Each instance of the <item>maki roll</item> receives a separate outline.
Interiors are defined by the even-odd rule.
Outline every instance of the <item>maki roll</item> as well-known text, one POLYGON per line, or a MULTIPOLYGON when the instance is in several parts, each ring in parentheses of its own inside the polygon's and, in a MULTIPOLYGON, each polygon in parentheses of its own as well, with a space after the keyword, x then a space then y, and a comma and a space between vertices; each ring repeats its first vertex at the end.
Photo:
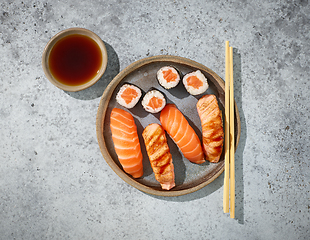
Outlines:
POLYGON ((147 92, 143 98, 142 101, 142 105, 145 110, 151 113, 157 113, 161 111, 165 106, 166 104, 166 100, 163 94, 157 90, 152 90, 148 92, 147 92))
POLYGON ((173 67, 167 66, 163 66, 165 67, 160 68, 157 73, 157 78, 161 86, 162 86, 166 89, 169 89, 175 87, 179 83, 180 79, 180 75, 178 71, 173 67))
POLYGON ((116 101, 121 105, 124 107, 129 108, 129 109, 134 107, 138 102, 142 95, 142 94, 141 90, 137 87, 133 85, 129 84, 124 84, 120 89, 117 94, 116 97, 116 101))
POLYGON ((207 79, 200 70, 199 70, 192 72, 185 75, 183 79, 183 83, 187 91, 192 95, 196 95, 204 93, 208 88, 209 86, 207 80, 207 79))

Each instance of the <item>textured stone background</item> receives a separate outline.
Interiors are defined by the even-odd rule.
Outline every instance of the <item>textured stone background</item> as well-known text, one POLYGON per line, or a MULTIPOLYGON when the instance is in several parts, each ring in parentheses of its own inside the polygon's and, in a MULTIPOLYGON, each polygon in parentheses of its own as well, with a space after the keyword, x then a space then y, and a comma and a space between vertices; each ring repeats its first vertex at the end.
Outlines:
POLYGON ((97 0, 81 1, 25 1, 2 0, 0 12, 0 102, 0 239, 310 239, 310 154, 309 145, 310 135, 309 102, 310 84, 309 71, 310 29, 310 5, 307 0, 299 1, 282 0, 274 1, 207 1, 197 0, 163 1, 101 1, 97 0), (140 192, 123 181, 111 170, 102 157, 97 143, 95 123, 98 104, 105 87, 118 72, 133 62, 144 57, 165 54, 181 56, 202 63, 224 78, 224 40, 229 40, 234 49, 235 95, 242 122, 241 140, 236 154, 236 219, 231 219, 222 211, 223 174, 208 186, 192 194, 173 198, 156 197, 140 192), (109 60, 107 71, 99 82, 89 89, 76 93, 69 93, 58 89, 45 78, 41 65, 41 54, 49 39, 58 32, 69 27, 83 27, 95 31, 107 45, 109 60))

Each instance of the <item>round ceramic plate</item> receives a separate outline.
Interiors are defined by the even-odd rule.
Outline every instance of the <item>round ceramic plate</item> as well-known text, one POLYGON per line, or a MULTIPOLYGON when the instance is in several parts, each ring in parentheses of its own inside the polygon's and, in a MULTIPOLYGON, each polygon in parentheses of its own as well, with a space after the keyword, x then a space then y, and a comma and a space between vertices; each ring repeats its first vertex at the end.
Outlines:
MULTIPOLYGON (((219 176, 224 170, 224 150, 218 163, 212 163, 206 162, 200 165, 192 163, 183 157, 177 146, 170 137, 166 134, 175 169, 175 180, 176 186, 169 191, 161 189, 160 185, 155 179, 146 151, 142 135, 142 131, 148 124, 155 123, 160 123, 159 118, 160 113, 152 114, 145 111, 141 104, 141 100, 133 109, 125 109, 116 102, 115 97, 120 87, 125 83, 130 83, 140 87, 144 94, 151 89, 156 89, 162 92, 165 96, 168 103, 174 103, 185 116, 200 138, 202 137, 200 120, 196 108, 196 104, 199 98, 205 94, 214 94, 217 98, 224 117, 224 103, 225 89, 223 80, 215 73, 208 68, 194 61, 184 58, 172 56, 155 56, 140 60, 131 64, 117 75, 106 88, 102 96, 97 113, 96 126, 97 136, 100 149, 105 160, 118 176, 122 178, 125 182, 142 191, 150 194, 162 196, 178 196, 194 192, 206 186, 219 176), (124 172, 119 162, 116 154, 111 136, 110 123, 110 113, 114 107, 121 108, 131 113, 134 117, 137 128, 140 141, 143 158, 144 174, 141 178, 135 179, 124 172), (176 88, 167 90, 160 86, 156 78, 157 71, 163 66, 169 65, 177 68, 183 75, 189 72, 199 70, 208 78, 209 88, 203 95, 193 96, 187 93, 181 81, 176 88)), ((235 103, 235 143, 237 148, 240 136, 240 119, 238 110, 235 103)))

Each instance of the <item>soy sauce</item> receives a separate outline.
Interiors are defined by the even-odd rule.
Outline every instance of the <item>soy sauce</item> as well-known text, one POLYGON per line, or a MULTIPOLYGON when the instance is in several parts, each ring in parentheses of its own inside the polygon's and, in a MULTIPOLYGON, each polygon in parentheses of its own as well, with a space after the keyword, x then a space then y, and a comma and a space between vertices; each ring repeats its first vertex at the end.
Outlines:
POLYGON ((52 49, 49 56, 49 67, 52 74, 58 81, 66 85, 74 86, 83 84, 91 80, 99 71, 100 67, 102 63, 102 54, 100 49, 98 45, 95 41, 88 37, 83 35, 77 34, 73 34, 65 37, 57 42, 52 49))

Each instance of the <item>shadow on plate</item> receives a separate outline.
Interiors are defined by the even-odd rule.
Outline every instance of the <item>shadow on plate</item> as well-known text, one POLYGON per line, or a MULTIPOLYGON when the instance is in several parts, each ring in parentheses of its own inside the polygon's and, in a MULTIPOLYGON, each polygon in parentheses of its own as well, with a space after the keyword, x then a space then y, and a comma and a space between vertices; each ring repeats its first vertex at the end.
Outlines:
POLYGON ((188 97, 190 95, 186 90, 181 80, 180 82, 175 88, 169 89, 170 94, 171 94, 176 97, 180 99, 182 99, 188 97))
POLYGON ((144 169, 143 177, 146 177, 152 175, 153 173, 149 159, 147 153, 143 137, 142 136, 143 127, 139 121, 139 120, 134 117, 135 122, 137 127, 138 132, 142 133, 140 134, 138 134, 139 140, 141 146, 141 150, 143 157, 143 171, 144 169))
POLYGON ((84 90, 76 92, 72 92, 64 91, 69 95, 77 99, 85 100, 89 100, 101 97, 104 91, 107 86, 119 72, 120 70, 120 65, 118 56, 112 46, 105 42, 104 42, 106 47, 108 56, 108 60, 107 67, 105 72, 99 81, 92 86, 84 90))

